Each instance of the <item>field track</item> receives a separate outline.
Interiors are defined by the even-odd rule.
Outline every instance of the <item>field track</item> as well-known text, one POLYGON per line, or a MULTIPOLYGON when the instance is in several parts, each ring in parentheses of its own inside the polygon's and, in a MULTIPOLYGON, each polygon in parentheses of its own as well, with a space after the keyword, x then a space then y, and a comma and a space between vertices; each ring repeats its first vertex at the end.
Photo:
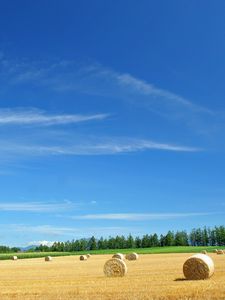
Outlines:
POLYGON ((196 299, 200 300, 217 299, 225 300, 225 255, 210 254, 214 261, 216 270, 214 275, 211 279, 204 281, 186 281, 183 276, 182 269, 183 263, 191 254, 155 254, 150 255, 140 255, 139 261, 126 261, 128 268, 128 272, 126 276, 122 278, 105 278, 103 272, 103 266, 105 262, 111 255, 94 255, 86 261, 79 261, 79 256, 55 257, 52 262, 45 262, 43 258, 30 259, 14 261, 4 260, 0 262, 0 299, 3 300, 41 300, 69 300, 73 299, 86 300, 143 300, 162 299, 175 300, 179 299, 186 300, 196 299))

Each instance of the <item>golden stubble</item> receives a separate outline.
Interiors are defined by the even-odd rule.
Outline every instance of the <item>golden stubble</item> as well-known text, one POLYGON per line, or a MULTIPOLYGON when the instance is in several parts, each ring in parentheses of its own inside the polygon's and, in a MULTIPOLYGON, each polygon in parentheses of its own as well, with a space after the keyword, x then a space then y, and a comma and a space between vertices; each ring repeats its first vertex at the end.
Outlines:
POLYGON ((215 264, 215 273, 209 280, 191 281, 184 280, 183 271, 182 273, 183 264, 190 254, 156 254, 152 255, 140 255, 137 261, 126 261, 128 271, 126 276, 117 278, 108 278, 104 276, 103 267, 106 261, 111 258, 111 255, 94 255, 89 259, 85 261, 80 261, 78 256, 58 257, 54 257, 51 262, 45 262, 43 258, 33 259, 27 259, 15 261, 0 261, 0 300, 54 300, 70 300, 74 299, 83 300, 151 300, 155 299, 160 300, 189 300, 194 299, 198 300, 221 299, 225 300, 225 255, 209 254, 215 264))

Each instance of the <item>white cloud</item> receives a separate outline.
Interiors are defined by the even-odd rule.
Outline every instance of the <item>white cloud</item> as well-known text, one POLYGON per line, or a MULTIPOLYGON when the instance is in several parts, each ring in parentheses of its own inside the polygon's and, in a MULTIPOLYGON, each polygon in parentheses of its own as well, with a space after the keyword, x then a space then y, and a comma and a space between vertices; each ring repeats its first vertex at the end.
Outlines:
POLYGON ((77 123, 90 121, 95 120, 101 120, 105 119, 109 115, 105 114, 82 115, 80 114, 70 114, 52 115, 40 110, 36 109, 29 109, 31 110, 23 109, 0 109, 0 125, 57 125, 62 124, 77 123))
POLYGON ((50 247, 57 241, 49 241, 43 240, 41 241, 32 241, 27 243, 27 246, 37 246, 41 245, 50 247))
POLYGON ((118 220, 135 221, 156 220, 162 220, 173 219, 182 218, 197 217, 210 215, 213 213, 200 212, 198 213, 119 213, 111 214, 113 213, 107 214, 91 214, 79 216, 73 216, 72 219, 79 220, 118 220))
POLYGON ((71 235, 75 234, 77 230, 76 228, 64 227, 60 227, 48 225, 43 225, 33 226, 23 225, 17 224, 19 225, 12 225, 11 228, 13 231, 20 232, 36 233, 46 235, 71 235))
POLYGON ((132 88, 134 91, 139 92, 146 95, 160 96, 168 98, 168 99, 176 101, 184 105, 188 106, 192 106, 192 103, 189 101, 184 99, 184 98, 172 93, 162 89, 157 88, 153 85, 148 83, 133 76, 129 74, 118 74, 116 77, 118 81, 121 85, 125 87, 132 88))
POLYGON ((27 144, 22 144, 21 142, 13 143, 6 143, 8 144, 1 143, 0 153, 4 153, 9 156, 11 155, 16 156, 20 155, 24 157, 35 156, 58 155, 72 155, 70 156, 79 155, 112 155, 152 150, 170 151, 177 152, 194 152, 201 151, 202 149, 174 144, 160 143, 148 140, 140 140, 136 139, 120 138, 116 139, 116 138, 110 140, 108 139, 101 139, 99 142, 92 139, 91 138, 89 142, 86 136, 86 141, 80 141, 80 143, 72 144, 70 140, 69 146, 67 143, 63 145, 64 144, 53 146, 55 145, 27 144))
MULTIPOLYGON (((9 131, 0 133, 0 159, 3 163, 20 158, 24 158, 55 155, 112 155, 153 150, 180 152, 192 152, 201 151, 200 148, 191 146, 181 145, 171 142, 161 142, 148 139, 138 139, 126 137, 114 137, 108 138, 88 135, 78 136, 79 132, 72 132, 68 130, 63 132, 55 131, 44 128, 34 128, 33 125, 52 125, 82 122, 93 120, 101 120, 107 118, 108 114, 92 114, 88 115, 64 114, 50 114, 40 110, 30 109, 10 109, 6 110, 0 110, 0 125, 32 125, 32 128, 27 127, 23 128, 23 132, 15 129, 15 133, 9 131)), ((4 58, 0 63, 3 68, 2 76, 8 76, 7 84, 21 84, 32 83, 39 87, 40 85, 52 90, 63 91, 77 90, 83 93, 98 94, 116 98, 119 102, 122 99, 133 102, 137 104, 144 103, 152 110, 174 117, 177 111, 181 109, 182 113, 187 114, 187 111, 209 113, 209 111, 203 107, 197 106, 190 101, 180 96, 163 89, 154 86, 129 74, 116 72, 98 65, 80 66, 72 61, 62 61, 51 63, 47 62, 41 63, 24 61, 20 63, 13 63, 4 58)), ((188 118, 188 123, 191 119, 192 118, 188 118)))
MULTIPOLYGON (((136 92, 147 96, 152 96, 160 103, 156 104, 157 106, 161 104, 169 106, 175 110, 177 109, 176 105, 181 106, 183 106, 183 109, 190 109, 197 112, 203 112, 208 114, 212 114, 214 113, 210 110, 204 107, 195 104, 189 100, 188 100, 183 97, 171 92, 164 89, 158 88, 153 85, 148 83, 143 80, 141 80, 129 74, 120 74, 116 75, 118 82, 118 83, 124 87, 125 88, 131 89, 136 92), (165 102, 166 99, 166 104, 165 102)), ((151 104, 154 108, 154 103, 151 103, 151 100, 149 104, 150 106, 151 104)))
POLYGON ((124 99, 130 102, 131 98, 133 103, 144 105, 148 107, 151 111, 160 113, 172 117, 182 114, 182 117, 187 114, 194 113, 204 113, 208 115, 214 115, 214 112, 207 108, 196 104, 194 102, 166 89, 157 87, 152 84, 147 82, 128 73, 120 73, 105 67, 99 64, 82 65, 72 61, 42 62, 30 62, 24 61, 19 63, 4 59, 1 63, 3 71, 2 76, 7 76, 7 83, 16 84, 21 84, 32 83, 36 86, 42 86, 49 89, 60 92, 77 91, 87 94, 102 95, 109 97, 116 97, 120 99, 124 99))
POLYGON ((34 235, 51 237, 58 236, 67 236, 76 237, 78 238, 83 237, 87 238, 93 235, 99 236, 104 235, 118 234, 122 232, 124 233, 122 234, 127 234, 132 231, 133 232, 137 232, 137 228, 125 227, 114 226, 110 227, 105 226, 103 227, 70 227, 62 226, 42 225, 32 226, 20 224, 11 224, 13 225, 9 225, 7 231, 9 230, 11 234, 16 233, 22 233, 23 235, 32 234, 34 235))
POLYGON ((53 212, 65 210, 68 210, 77 206, 78 204, 67 203, 67 202, 62 201, 61 203, 57 202, 8 202, 4 203, 0 202, 0 211, 4 211, 31 212, 53 212))

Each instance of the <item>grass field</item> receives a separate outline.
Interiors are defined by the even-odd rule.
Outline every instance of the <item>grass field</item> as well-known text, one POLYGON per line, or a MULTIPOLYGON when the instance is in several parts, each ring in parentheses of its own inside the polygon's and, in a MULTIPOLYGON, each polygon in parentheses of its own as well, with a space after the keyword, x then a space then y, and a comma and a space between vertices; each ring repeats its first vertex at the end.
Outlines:
POLYGON ((73 299, 82 300, 151 300, 155 299, 160 300, 193 300, 225 299, 225 255, 210 254, 215 263, 215 274, 210 279, 203 281, 190 281, 184 280, 182 269, 183 263, 190 255, 186 253, 181 253, 177 254, 140 255, 139 261, 126 261, 128 269, 127 275, 122 278, 106 278, 103 273, 103 266, 105 262, 112 255, 99 255, 93 256, 86 261, 79 261, 79 256, 55 257, 52 262, 45 262, 43 258, 30 259, 14 261, 5 260, 0 262, 0 300, 7 300, 71 300, 73 299))
POLYGON ((127 253, 131 252, 135 252, 139 254, 152 254, 175 253, 198 253, 202 251, 200 250, 207 250, 207 252, 213 252, 214 249, 224 249, 225 247, 214 246, 212 247, 193 247, 189 246, 183 247, 171 246, 173 247, 156 247, 152 248, 124 249, 117 249, 95 250, 91 251, 67 252, 34 252, 14 253, 0 254, 0 260, 6 260, 10 259, 14 255, 19 256, 17 257, 21 259, 32 258, 39 258, 44 257, 48 255, 53 256, 61 256, 80 255, 89 253, 95 255, 109 254, 113 254, 118 252, 127 253))

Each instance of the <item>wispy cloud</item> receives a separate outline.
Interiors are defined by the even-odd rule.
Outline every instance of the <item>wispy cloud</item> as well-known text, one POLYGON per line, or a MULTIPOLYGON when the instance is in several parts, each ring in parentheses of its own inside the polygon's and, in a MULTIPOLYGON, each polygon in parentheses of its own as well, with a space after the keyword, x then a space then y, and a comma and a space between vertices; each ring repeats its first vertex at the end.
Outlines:
MULTIPOLYGON (((207 108, 203 107, 204 106, 197 105, 191 101, 181 96, 171 92, 164 89, 155 87, 153 84, 150 84, 143 80, 137 78, 129 74, 114 74, 117 79, 119 84, 123 86, 124 88, 128 88, 134 91, 143 95, 150 96, 151 96, 160 103, 156 104, 155 102, 155 105, 163 104, 165 106, 171 106, 175 111, 178 107, 176 106, 181 106, 185 109, 189 109, 198 112, 206 113, 211 115, 215 114, 212 111, 207 108)), ((152 105, 154 108, 154 103, 150 101, 149 105, 152 105)))
POLYGON ((105 235, 116 234, 122 232, 125 234, 127 234, 132 231, 137 232, 133 228, 125 227, 114 226, 110 227, 105 226, 103 227, 70 227, 62 226, 42 225, 32 226, 21 224, 13 224, 8 226, 8 230, 11 232, 16 232, 25 234, 26 233, 39 234, 43 236, 62 236, 83 237, 87 238, 91 236, 89 235, 94 235, 98 236, 105 235))
MULTIPOLYGON (((94 95, 102 95, 108 98, 113 97, 115 101, 120 102, 121 99, 127 102, 147 106, 150 110, 173 118, 178 115, 182 116, 187 116, 188 112, 192 114, 199 113, 211 115, 211 111, 206 108, 197 105, 187 99, 165 89, 156 87, 152 84, 126 73, 121 73, 104 67, 98 64, 80 65, 73 61, 41 62, 30 62, 24 61, 15 63, 3 57, 0 61, 2 72, 0 70, 0 84, 5 82, 12 87, 19 85, 26 85, 26 89, 35 86, 45 88, 58 93, 76 92, 94 95)), ((51 133, 47 132, 46 126, 53 125, 83 122, 106 119, 109 115, 102 113, 84 115, 82 114, 55 114, 39 110, 31 109, 27 110, 23 109, 8 109, 0 111, 0 126, 11 125, 26 125, 26 132, 15 132, 14 137, 12 132, 0 132, 1 137, 0 148, 0 160, 5 161, 17 158, 28 158, 32 156, 69 155, 112 155, 154 150, 177 152, 196 152, 202 150, 198 147, 186 145, 182 143, 175 143, 171 141, 157 141, 150 138, 138 138, 123 136, 118 137, 105 134, 106 138, 95 132, 92 136, 90 132, 82 136, 78 136, 79 132, 61 132, 61 137, 58 139, 56 131, 51 133), (31 132, 27 132, 31 126, 33 130, 34 125, 42 126, 39 133, 31 132)), ((121 124, 127 122, 120 117, 121 124)), ((187 118, 189 122, 192 118, 187 118)))
POLYGON ((47 114, 46 112, 36 109, 25 109, 21 108, 19 109, 0 109, 0 125, 57 125, 62 124, 77 123, 90 121, 97 120, 103 120, 109 116, 106 114, 80 115, 82 114, 60 114, 56 115, 52 114, 47 114))
POLYGON ((37 212, 35 213, 42 212, 55 212, 65 210, 69 210, 78 206, 80 204, 75 204, 67 201, 63 201, 61 202, 12 202, 5 202, 7 203, 1 202, 0 205, 0 211, 4 211, 27 212, 37 212))
POLYGON ((78 230, 77 228, 66 227, 62 226, 62 227, 47 225, 30 226, 26 225, 19 224, 15 224, 11 226, 11 230, 18 232, 22 232, 35 233, 46 235, 71 235, 76 234, 78 230))
POLYGON ((82 65, 72 61, 65 60, 53 62, 29 62, 25 61, 16 63, 6 59, 2 59, 0 63, 2 67, 2 78, 7 77, 7 83, 11 82, 11 84, 16 85, 31 83, 35 86, 41 86, 59 92, 67 92, 76 91, 87 94, 99 95, 121 99, 137 105, 143 105, 152 111, 171 118, 184 117, 191 114, 204 114, 212 117, 215 113, 211 110, 201 105, 196 104, 193 101, 168 90, 162 87, 157 87, 143 79, 138 78, 128 73, 122 73, 103 66, 97 63, 86 65, 82 65))
POLYGON ((91 139, 85 142, 82 141, 77 143, 63 144, 54 145, 28 144, 24 144, 18 141, 15 145, 13 142, 9 143, 1 143, 0 153, 13 157, 13 156, 18 155, 21 157, 37 156, 58 155, 68 155, 72 156, 77 155, 114 155, 118 154, 154 150, 168 151, 179 152, 194 152, 201 151, 201 149, 193 147, 184 146, 172 144, 168 144, 160 143, 148 140, 144 140, 121 138, 109 140, 102 138, 100 142, 96 142, 91 139))
POLYGON ((182 218, 198 217, 203 216, 207 216, 215 213, 200 212, 196 212, 198 213, 118 213, 112 214, 114 213, 106 214, 91 214, 79 216, 73 216, 72 218, 76 220, 116 220, 135 221, 156 220, 164 220, 182 218))

